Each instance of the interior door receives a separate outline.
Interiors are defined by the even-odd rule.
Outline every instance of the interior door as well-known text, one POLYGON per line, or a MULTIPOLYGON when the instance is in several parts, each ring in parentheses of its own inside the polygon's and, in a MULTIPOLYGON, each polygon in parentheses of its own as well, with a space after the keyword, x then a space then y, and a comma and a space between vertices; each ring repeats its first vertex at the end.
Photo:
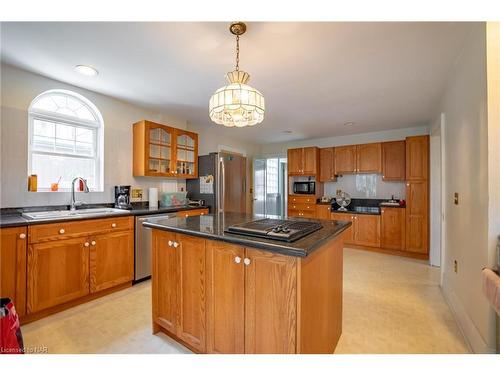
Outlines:
POLYGON ((266 159, 259 159, 253 159, 253 214, 258 215, 264 215, 266 211, 266 159))
POLYGON ((222 209, 226 212, 246 213, 246 157, 236 154, 221 152, 219 156, 223 163, 222 167, 221 178, 223 179, 222 194, 224 204, 222 209))

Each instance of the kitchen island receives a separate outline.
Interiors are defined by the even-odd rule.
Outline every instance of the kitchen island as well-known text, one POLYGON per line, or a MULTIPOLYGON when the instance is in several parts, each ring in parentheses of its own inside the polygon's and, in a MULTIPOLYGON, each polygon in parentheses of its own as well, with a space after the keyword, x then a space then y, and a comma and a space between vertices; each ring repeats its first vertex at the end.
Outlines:
POLYGON ((226 213, 193 217, 153 218, 143 224, 153 230, 152 304, 153 310, 153 334, 162 331, 192 350, 201 353, 333 353, 342 331, 342 321, 343 233, 352 223, 326 220, 320 221, 322 228, 293 242, 287 242, 227 233, 227 228, 233 225, 259 219, 250 215, 226 213))

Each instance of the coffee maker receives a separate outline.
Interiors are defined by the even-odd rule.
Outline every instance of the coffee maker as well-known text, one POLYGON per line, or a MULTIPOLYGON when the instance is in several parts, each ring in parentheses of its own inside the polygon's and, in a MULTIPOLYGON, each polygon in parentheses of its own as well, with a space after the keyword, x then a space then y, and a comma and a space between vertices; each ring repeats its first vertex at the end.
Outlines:
POLYGON ((130 204, 130 200, 131 186, 125 186, 121 185, 123 186, 115 186, 115 208, 124 209, 131 209, 132 205, 130 204))

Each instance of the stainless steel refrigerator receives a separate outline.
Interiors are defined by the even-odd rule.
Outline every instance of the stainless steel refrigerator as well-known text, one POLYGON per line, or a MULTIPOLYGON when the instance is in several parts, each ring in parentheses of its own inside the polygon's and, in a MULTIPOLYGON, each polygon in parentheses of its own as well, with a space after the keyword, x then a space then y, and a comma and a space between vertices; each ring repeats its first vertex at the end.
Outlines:
POLYGON ((186 185, 187 195, 189 199, 203 199, 210 208, 210 213, 225 212, 237 212, 246 213, 247 192, 246 187, 246 157, 236 154, 221 152, 208 154, 198 157, 198 179, 190 179, 186 181, 186 185))

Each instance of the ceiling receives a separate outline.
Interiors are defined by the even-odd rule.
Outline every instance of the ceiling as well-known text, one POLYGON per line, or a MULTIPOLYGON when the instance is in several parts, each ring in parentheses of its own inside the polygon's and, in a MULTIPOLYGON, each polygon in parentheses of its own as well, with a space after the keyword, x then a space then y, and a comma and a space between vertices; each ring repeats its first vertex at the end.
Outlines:
MULTIPOLYGON (((450 69, 461 48, 464 39, 477 23, 301 23, 248 23, 247 33, 240 40, 240 67, 251 74, 250 84, 264 93, 267 108, 264 123, 251 128, 228 128, 222 133, 235 138, 262 143, 334 136, 426 125, 434 115, 450 69)), ((228 23, 112 23, 23 23, 2 23, 1 44, 2 61, 45 76, 174 115, 203 126, 216 126, 208 119, 208 100, 214 91, 225 84, 224 74, 234 69, 234 37, 228 32, 228 23), (76 64, 90 64, 99 70, 98 77, 84 77, 73 70, 76 64)))

